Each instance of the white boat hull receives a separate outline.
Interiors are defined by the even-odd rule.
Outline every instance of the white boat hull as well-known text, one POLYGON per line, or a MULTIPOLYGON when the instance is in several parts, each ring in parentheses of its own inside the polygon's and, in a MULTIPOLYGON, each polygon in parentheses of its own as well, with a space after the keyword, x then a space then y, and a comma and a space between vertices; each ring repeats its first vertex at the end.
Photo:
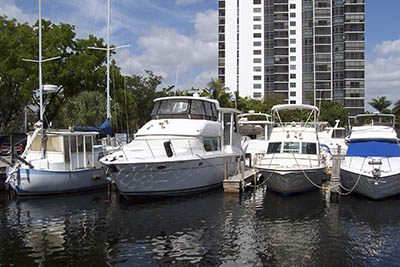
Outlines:
MULTIPOLYGON (((107 182, 104 178, 104 172, 103 168, 97 168, 72 171, 51 171, 21 168, 10 177, 9 184, 16 194, 21 195, 42 195, 77 192, 102 188, 107 186, 107 182)), ((7 171, 8 173, 12 170, 8 167, 7 171)))
POLYGON ((238 155, 233 154, 202 159, 178 160, 171 161, 136 163, 114 164, 109 168, 115 172, 111 172, 111 176, 121 194, 127 197, 156 197, 182 195, 207 190, 213 188, 221 187, 224 179, 224 173, 225 163, 227 163, 227 175, 233 175, 236 169, 236 159, 238 155))
POLYGON ((276 192, 285 196, 307 192, 318 188, 314 185, 320 186, 325 175, 324 172, 324 167, 318 167, 320 168, 296 169, 286 169, 288 170, 262 168, 260 169, 265 179, 267 179, 266 182, 268 190, 276 192))
POLYGON ((388 176, 376 178, 371 176, 364 175, 354 171, 348 170, 342 168, 340 172, 341 182, 343 186, 347 189, 351 190, 355 186, 353 192, 367 197, 375 200, 393 196, 400 194, 400 173, 395 174, 388 176))

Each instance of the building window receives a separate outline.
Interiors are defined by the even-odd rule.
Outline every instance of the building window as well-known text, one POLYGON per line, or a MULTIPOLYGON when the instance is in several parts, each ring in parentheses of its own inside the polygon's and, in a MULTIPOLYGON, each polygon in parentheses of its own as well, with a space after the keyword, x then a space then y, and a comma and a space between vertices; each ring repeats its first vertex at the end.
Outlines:
POLYGON ((254 92, 253 95, 254 98, 261 98, 262 96, 263 95, 259 92, 254 92))
POLYGON ((260 50, 254 50, 253 53, 255 55, 261 55, 262 51, 260 50))
POLYGON ((295 47, 291 47, 290 50, 291 53, 295 53, 296 52, 296 48, 295 47))
POLYGON ((254 16, 253 19, 253 21, 261 21, 261 16, 254 16))
POLYGON ((253 61, 253 63, 261 63, 261 58, 254 58, 253 61))
POLYGON ((290 39, 290 44, 296 44, 296 39, 290 39))
POLYGON ((293 18, 297 17, 296 16, 296 13, 290 13, 290 17, 293 18))
POLYGON ((256 72, 261 72, 261 67, 256 66, 258 67, 253 67, 253 71, 256 72))
POLYGON ((295 97, 296 96, 296 92, 295 91, 291 91, 290 94, 291 97, 295 97))
POLYGON ((296 79, 296 74, 290 74, 290 79, 296 79))
POLYGON ((290 4, 290 9, 295 9, 296 7, 296 5, 294 4, 290 4))
POLYGON ((296 70, 296 65, 290 65, 290 70, 296 70))
POLYGON ((259 41, 257 41, 252 43, 254 44, 252 45, 257 46, 261 46, 261 42, 259 41))
POLYGON ((253 4, 261 4, 261 0, 253 0, 253 4))
POLYGON ((296 26, 296 21, 291 21, 290 24, 290 26, 296 26))
POLYGON ((261 84, 253 84, 253 88, 256 89, 261 89, 261 87, 262 89, 261 84))
POLYGON ((253 29, 256 30, 261 30, 262 29, 262 25, 260 24, 255 24, 254 26, 253 24, 253 29))
POLYGON ((290 100, 290 104, 296 104, 296 101, 294 100, 290 100))
POLYGON ((253 36, 255 38, 261 38, 261 33, 254 33, 253 36))
POLYGON ((290 61, 296 61, 296 56, 290 56, 290 61))
MULTIPOLYGON (((253 78, 255 80, 261 80, 261 75, 254 75, 253 78)), ((261 88, 261 87, 260 86, 260 88, 261 88)))
POLYGON ((290 83, 290 88, 296 88, 296 83, 290 83))
POLYGON ((261 13, 262 9, 260 8, 253 8, 253 12, 256 13, 261 13))
POLYGON ((296 34, 296 30, 290 30, 290 35, 295 35, 296 34))

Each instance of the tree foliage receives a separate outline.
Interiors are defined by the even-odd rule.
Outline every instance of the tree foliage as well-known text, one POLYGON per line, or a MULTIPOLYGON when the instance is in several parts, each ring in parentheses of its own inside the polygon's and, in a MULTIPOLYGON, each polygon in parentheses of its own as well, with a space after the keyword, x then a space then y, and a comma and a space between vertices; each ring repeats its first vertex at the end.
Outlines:
POLYGON ((368 103, 379 112, 382 113, 390 113, 390 109, 389 111, 388 108, 392 103, 391 101, 386 99, 386 96, 383 96, 379 97, 372 99, 373 100, 368 103))

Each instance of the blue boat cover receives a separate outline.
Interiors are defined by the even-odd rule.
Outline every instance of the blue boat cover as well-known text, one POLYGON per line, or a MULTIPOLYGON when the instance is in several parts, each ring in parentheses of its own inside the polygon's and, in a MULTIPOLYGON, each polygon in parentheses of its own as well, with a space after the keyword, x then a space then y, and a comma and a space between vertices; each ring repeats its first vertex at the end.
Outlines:
POLYGON ((112 129, 108 118, 107 118, 100 127, 88 126, 74 126, 74 130, 76 131, 93 132, 100 132, 101 134, 108 135, 112 135, 112 129))
POLYGON ((358 142, 350 142, 348 148, 346 155, 347 156, 371 157, 375 156, 378 157, 400 157, 400 150, 399 146, 396 142, 380 141, 360 141, 358 142))
POLYGON ((107 135, 112 135, 112 130, 111 125, 108 117, 103 123, 100 128, 100 133, 107 135))

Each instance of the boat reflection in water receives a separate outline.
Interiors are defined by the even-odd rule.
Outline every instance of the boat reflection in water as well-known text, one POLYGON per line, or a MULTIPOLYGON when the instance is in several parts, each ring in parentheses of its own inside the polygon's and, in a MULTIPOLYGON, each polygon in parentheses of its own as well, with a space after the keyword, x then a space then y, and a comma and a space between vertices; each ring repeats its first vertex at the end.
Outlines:
POLYGON ((400 197, 392 198, 366 204, 364 199, 353 196, 342 197, 340 204, 327 204, 320 191, 315 191, 292 198, 283 198, 263 188, 243 193, 241 197, 223 194, 221 190, 207 192, 183 197, 163 199, 155 201, 128 201, 116 192, 92 192, 82 195, 7 200, 4 193, 0 199, 0 240, 2 244, 0 252, 0 262, 6 266, 12 264, 16 266, 41 265, 76 265, 174 266, 296 266, 300 265, 323 266, 375 265, 394 266, 400 261, 400 216, 395 212, 400 203, 400 197))

